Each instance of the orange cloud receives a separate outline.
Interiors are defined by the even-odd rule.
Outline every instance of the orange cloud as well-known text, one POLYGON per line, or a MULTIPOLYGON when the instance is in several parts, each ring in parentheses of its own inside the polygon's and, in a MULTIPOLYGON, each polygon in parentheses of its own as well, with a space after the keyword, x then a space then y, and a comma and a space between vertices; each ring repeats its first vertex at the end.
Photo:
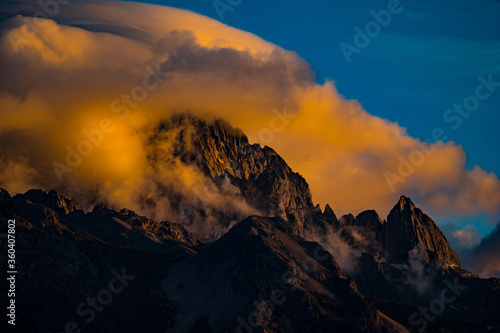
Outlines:
MULTIPOLYGON (((151 168, 148 159, 147 141, 153 128, 162 120, 177 112, 188 110, 202 116, 222 117, 241 128, 255 141, 271 146, 310 183, 314 202, 329 203, 339 214, 376 208, 383 217, 402 193, 412 196, 431 214, 478 214, 486 212, 495 218, 500 211, 500 183, 497 176, 476 166, 472 171, 465 167, 466 156, 462 148, 453 142, 425 144, 407 134, 405 128, 372 115, 365 111, 358 102, 344 99, 337 91, 333 83, 315 84, 310 67, 294 53, 286 51, 255 36, 193 13, 165 7, 125 2, 67 4, 59 16, 68 24, 75 21, 81 28, 63 25, 50 20, 41 26, 33 37, 24 39, 15 52, 8 33, 21 33, 31 18, 14 17, 6 24, 0 40, 0 69, 4 74, 0 80, 0 152, 4 159, 15 161, 16 168, 3 163, 0 172, 19 178, 29 174, 30 183, 14 185, 5 178, 0 178, 0 185, 15 193, 37 185, 44 188, 63 187, 66 192, 83 200, 105 200, 119 208, 127 206, 159 219, 172 218, 170 210, 161 205, 140 208, 138 202, 155 196, 158 183, 175 185, 176 191, 188 194, 210 185, 210 179, 176 160, 160 170, 151 168), (61 184, 53 166, 54 161, 67 166, 68 151, 79 149, 90 153, 68 170, 61 169, 65 180, 61 184), (98 22, 105 32, 85 30, 86 25, 98 22), (94 130, 96 143, 90 146, 82 144, 94 130), (409 160, 418 162, 405 169, 403 163, 409 160), (107 127, 114 129, 105 132, 101 123, 104 119, 107 127), (398 177, 388 181, 388 173, 398 177)), ((253 211, 240 200, 232 200, 229 206, 246 213, 253 211)), ((230 199, 229 193, 215 193, 211 204, 230 199)))

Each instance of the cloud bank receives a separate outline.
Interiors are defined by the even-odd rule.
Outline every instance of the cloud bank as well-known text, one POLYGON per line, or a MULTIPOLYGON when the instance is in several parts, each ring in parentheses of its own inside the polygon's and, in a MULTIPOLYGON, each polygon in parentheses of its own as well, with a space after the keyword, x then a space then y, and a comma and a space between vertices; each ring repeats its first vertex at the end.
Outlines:
MULTIPOLYGON (((6 7, 4 14, 22 13, 3 22, 0 37, 0 147, 0 186, 15 194, 34 187, 55 188, 81 201, 104 201, 118 208, 128 207, 158 219, 172 218, 161 204, 145 207, 137 204, 147 198, 155 198, 159 178, 163 187, 173 183, 181 193, 209 185, 211 180, 173 161, 172 168, 155 169, 149 164, 147 142, 157 124, 175 113, 189 111, 202 116, 221 117, 243 130, 252 141, 271 146, 310 184, 314 202, 324 204, 329 203, 339 214, 375 209, 384 217, 402 193, 411 196, 429 213, 447 216, 489 214, 493 221, 500 212, 500 183, 497 176, 476 166, 471 170, 465 167, 466 157, 462 147, 452 142, 427 144, 408 135, 405 128, 370 114, 355 100, 347 100, 338 93, 333 82, 318 85, 310 68, 296 53, 284 50, 257 37, 188 11, 159 6, 125 2, 75 3, 62 4, 52 20, 29 17, 39 9, 36 4, 6 7), (276 110, 283 110, 295 116, 276 118, 276 110)), ((248 213, 242 202, 234 202, 234 207, 248 213)))

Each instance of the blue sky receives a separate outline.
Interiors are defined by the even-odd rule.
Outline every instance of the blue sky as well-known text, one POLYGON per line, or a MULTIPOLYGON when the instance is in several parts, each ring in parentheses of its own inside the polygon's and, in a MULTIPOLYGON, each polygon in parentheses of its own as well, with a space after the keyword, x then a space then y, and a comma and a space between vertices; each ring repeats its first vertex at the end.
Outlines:
MULTIPOLYGON (((407 128, 410 135, 426 140, 430 139, 433 128, 442 128, 451 140, 463 145, 468 157, 468 167, 478 164, 486 170, 500 174, 500 155, 498 151, 500 139, 500 131, 495 130, 500 118, 500 89, 480 104, 478 109, 455 130, 443 120, 444 112, 473 93, 480 75, 487 76, 491 74, 494 81, 500 81, 500 1, 487 0, 471 1, 413 1, 404 0, 400 2, 401 12, 391 15, 391 22, 381 30, 359 54, 353 54, 348 64, 339 45, 344 42, 354 45, 355 27, 364 30, 367 23, 374 20, 370 12, 387 9, 388 1, 289 1, 233 0, 232 10, 224 12, 222 21, 215 8, 213 1, 176 0, 172 1, 146 1, 190 10, 220 20, 226 24, 251 32, 286 49, 295 51, 312 66, 316 73, 318 82, 323 83, 327 79, 335 81, 340 93, 350 99, 358 99, 367 111, 375 115, 394 121, 407 128)), ((231 4, 227 0, 221 3, 231 4)))

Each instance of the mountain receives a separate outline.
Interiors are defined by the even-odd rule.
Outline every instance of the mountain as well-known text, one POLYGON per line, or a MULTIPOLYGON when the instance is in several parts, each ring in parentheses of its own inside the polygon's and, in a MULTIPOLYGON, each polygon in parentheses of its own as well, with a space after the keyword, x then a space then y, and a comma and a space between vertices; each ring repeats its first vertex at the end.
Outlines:
POLYGON ((310 327, 319 332, 327 332, 334 327, 341 331, 364 332, 368 330, 376 332, 390 332, 397 324, 383 316, 358 293, 354 281, 343 273, 332 256, 317 244, 296 236, 286 220, 279 218, 249 217, 230 230, 227 234, 208 246, 200 244, 198 240, 180 226, 163 221, 160 227, 148 227, 153 221, 126 210, 117 212, 98 205, 89 214, 79 210, 70 200, 54 191, 31 190, 13 198, 3 189, 0 201, 0 217, 4 227, 8 217, 15 217, 19 268, 18 283, 22 285, 16 298, 21 301, 17 311, 24 314, 35 312, 17 325, 24 333, 60 329, 74 321, 78 327, 100 331, 147 330, 153 332, 168 330, 174 332, 208 332, 214 329, 219 332, 240 327, 257 327, 250 314, 259 313, 256 320, 261 327, 283 332, 300 332, 310 327), (118 271, 130 277, 130 286, 109 305, 110 311, 97 311, 99 307, 106 309, 104 302, 98 303, 95 311, 91 310, 89 294, 100 296, 118 271), (60 309, 56 315, 51 314, 52 309, 60 309), (139 313, 145 316, 135 321, 139 313), (150 246, 155 241, 158 247, 150 246))
MULTIPOLYGON (((176 310, 170 303, 155 292, 165 267, 176 261, 193 253, 194 239, 185 239, 183 235, 177 239, 172 234, 170 242, 162 242, 163 230, 158 233, 160 248, 158 252, 150 253, 117 244, 122 242, 120 235, 115 235, 116 244, 97 237, 106 226, 99 229, 90 229, 94 234, 69 226, 74 222, 94 215, 80 210, 68 199, 54 191, 30 190, 25 194, 12 197, 4 190, 0 190, 0 220, 3 233, 7 231, 7 220, 15 219, 15 238, 16 282, 15 287, 16 321, 15 332, 62 332, 71 331, 118 332, 146 330, 150 332, 164 332, 166 323, 170 321, 176 310)), ((130 230, 127 236, 136 237, 143 235, 144 229, 130 230)), ((3 320, 1 326, 3 332, 12 332, 12 327, 3 320)), ((0 270, 7 272, 6 257, 1 258, 0 270)), ((8 304, 7 293, 1 295, 2 304, 8 304)), ((99 221, 107 225, 112 223, 111 219, 99 221)), ((7 247, 2 245, 2 256, 7 252, 7 247)))
MULTIPOLYGON (((81 210, 78 203, 53 190, 47 191, 35 189, 11 197, 7 191, 0 189, 0 220, 4 231, 9 219, 16 219, 17 301, 19 332, 62 331, 76 329, 99 332, 310 332, 495 332, 500 330, 500 280, 482 278, 462 268, 459 258, 433 220, 404 195, 383 220, 376 211, 368 210, 355 216, 348 214, 339 219, 328 204, 323 211, 313 203, 308 184, 299 174, 294 172, 273 149, 249 143, 243 132, 222 120, 204 119, 183 113, 163 121, 148 140, 147 154, 158 179, 173 168, 187 168, 203 181, 206 191, 183 192, 158 180, 155 197, 142 198, 138 205, 146 211, 160 204, 169 205, 168 209, 179 222, 158 221, 127 209, 116 210, 97 201, 90 211, 81 210)), ((3 259, 0 269, 8 270, 3 259)))
MULTIPOLYGON (((226 187, 234 187, 236 191, 230 194, 240 198, 261 215, 282 217, 288 221, 296 233, 300 234, 304 232, 304 228, 324 227, 324 223, 330 223, 337 220, 331 208, 323 214, 312 202, 309 185, 301 175, 293 171, 281 157, 271 148, 249 143, 248 139, 241 130, 234 128, 224 120, 204 120, 188 114, 179 114, 158 125, 149 141, 150 150, 149 159, 156 168, 162 168, 177 157, 184 165, 194 166, 203 172, 206 177, 213 180, 213 186, 222 191, 226 187), (168 141, 169 145, 161 144, 168 141)), ((199 206, 203 216, 215 216, 223 228, 228 227, 235 218, 246 218, 215 209, 207 213, 210 208, 210 193, 202 193, 198 197, 202 202, 199 206)), ((212 241, 217 238, 213 235, 196 235, 201 239, 212 241)), ((172 209, 180 209, 173 201, 172 209)))
POLYGON ((409 198, 402 196, 399 201, 391 211, 387 219, 387 222, 378 238, 390 261, 397 263, 403 263, 408 261, 410 250, 417 249, 422 256, 425 263, 436 261, 443 267, 451 266, 461 268, 460 260, 457 254, 451 247, 443 234, 433 220, 419 209, 409 198))
POLYGON ((177 332, 188 332, 194 323, 200 323, 200 332, 212 332, 261 329, 265 331, 284 332, 329 332, 333 331, 348 332, 387 332, 395 329, 394 324, 383 316, 359 294, 353 281, 344 274, 331 255, 318 244, 294 235, 287 221, 280 218, 268 218, 251 216, 238 224, 222 237, 208 247, 188 259, 173 265, 163 283, 176 298, 182 311, 181 318, 173 330, 177 332))

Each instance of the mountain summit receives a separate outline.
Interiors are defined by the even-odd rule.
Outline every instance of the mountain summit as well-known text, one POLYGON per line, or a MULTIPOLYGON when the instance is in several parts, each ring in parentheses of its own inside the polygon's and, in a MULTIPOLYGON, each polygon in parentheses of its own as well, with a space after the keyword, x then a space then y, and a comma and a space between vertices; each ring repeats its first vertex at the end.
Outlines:
MULTIPOLYGON (((224 120, 209 120, 198 118, 188 114, 178 114, 158 125, 149 141, 150 152, 149 158, 155 168, 161 169, 171 164, 172 159, 178 159, 183 165, 194 167, 202 172, 212 183, 208 188, 212 187, 219 191, 231 190, 231 197, 240 199, 254 211, 266 216, 278 216, 287 220, 296 233, 301 234, 305 228, 314 224, 313 215, 318 213, 312 202, 309 185, 301 175, 293 171, 281 157, 270 147, 262 147, 258 144, 250 144, 247 137, 240 129, 234 128, 224 120)), ((222 227, 227 228, 235 218, 234 214, 224 212, 219 208, 210 208, 210 193, 199 195, 200 202, 197 206, 212 212, 203 211, 199 215, 214 215, 222 227)), ((337 219, 329 207, 325 219, 337 219)), ((198 235, 202 239, 214 240, 214 236, 198 235)), ((173 209, 179 209, 174 205, 173 209)))
POLYGON ((390 261, 397 263, 403 263, 408 261, 408 253, 414 249, 418 249, 422 255, 426 263, 434 261, 443 266, 455 266, 461 268, 460 260, 457 254, 450 246, 446 238, 432 219, 414 204, 410 198, 401 195, 400 200, 391 211, 384 226, 383 231, 379 237, 381 245, 387 254, 390 261))

